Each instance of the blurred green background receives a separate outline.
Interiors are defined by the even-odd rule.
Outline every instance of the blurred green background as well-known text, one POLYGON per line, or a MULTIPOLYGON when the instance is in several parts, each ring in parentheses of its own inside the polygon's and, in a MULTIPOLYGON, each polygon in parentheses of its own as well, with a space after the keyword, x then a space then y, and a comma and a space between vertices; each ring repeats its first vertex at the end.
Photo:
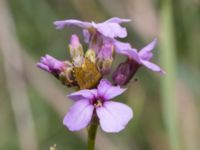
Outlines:
POLYGON ((68 59, 67 48, 70 34, 75 33, 81 35, 81 31, 75 28, 60 30, 55 30, 52 22, 56 20, 73 18, 83 20, 100 22, 114 16, 132 19, 132 22, 124 25, 128 28, 129 36, 122 41, 128 41, 136 48, 140 48, 151 41, 154 37, 158 37, 158 44, 154 52, 155 56, 153 61, 163 67, 167 74, 162 77, 144 68, 140 69, 136 76, 138 80, 137 82, 133 81, 129 84, 127 92, 115 100, 124 101, 133 108, 135 117, 122 132, 115 134, 107 134, 99 130, 97 137, 96 149, 101 150, 200 150, 200 100, 200 4, 200 0, 178 0, 174 1, 166 0, 76 0, 0 0, 0 7, 0 117, 0 150, 48 150, 51 145, 57 144, 58 150, 82 150, 86 149, 86 131, 76 132, 70 132, 62 125, 62 119, 72 103, 66 98, 66 94, 74 90, 63 86, 51 76, 43 71, 39 70, 35 65, 41 56, 47 53, 54 56, 59 59, 68 59))

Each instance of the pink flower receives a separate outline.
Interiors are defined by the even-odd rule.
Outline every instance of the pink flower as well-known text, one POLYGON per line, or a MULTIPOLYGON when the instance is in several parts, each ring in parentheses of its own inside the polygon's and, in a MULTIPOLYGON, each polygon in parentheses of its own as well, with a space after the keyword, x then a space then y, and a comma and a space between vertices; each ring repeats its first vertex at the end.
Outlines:
POLYGON ((84 29, 85 34, 86 38, 89 38, 90 35, 88 34, 91 34, 86 31, 92 32, 90 31, 95 31, 95 30, 99 33, 105 36, 106 37, 114 38, 117 37, 123 38, 127 36, 127 32, 125 28, 121 27, 120 24, 124 22, 128 22, 131 20, 127 19, 123 19, 115 17, 101 23, 90 22, 82 21, 74 19, 63 20, 59 21, 55 21, 54 24, 55 25, 57 29, 62 29, 66 26, 76 26, 84 29))
MULTIPOLYGON (((114 47, 116 42, 118 42, 115 38, 120 37, 118 38, 123 38, 127 36, 127 32, 126 28, 122 27, 120 24, 125 22, 129 22, 131 20, 127 19, 123 19, 115 17, 112 18, 102 23, 88 22, 82 21, 74 19, 63 20, 59 21, 55 21, 54 24, 55 25, 57 29, 62 29, 66 26, 75 26, 79 27, 83 29, 83 34, 85 42, 89 44, 89 49, 90 49, 94 50, 97 55, 102 48, 102 45, 107 44, 112 44, 114 47)), ((120 48, 122 47, 117 47, 120 48)))
POLYGON ((118 132, 124 129, 127 124, 133 116, 133 113, 131 109, 126 105, 122 103, 110 101, 113 98, 121 94, 126 90, 124 89, 123 89, 118 86, 112 86, 110 82, 108 80, 102 79, 99 84, 97 88, 98 89, 93 89, 89 90, 87 89, 76 92, 69 95, 67 96, 71 99, 75 101, 75 104, 71 107, 69 111, 64 118, 63 122, 65 126, 67 126, 69 130, 73 131, 77 131, 84 128, 88 126, 93 116, 93 115, 97 115, 101 128, 106 132, 118 132))
POLYGON ((138 52, 136 51, 138 50, 131 48, 133 49, 125 49, 120 52, 129 56, 129 59, 132 59, 136 61, 136 63, 137 63, 144 66, 153 71, 158 72, 161 74, 164 74, 165 73, 159 66, 155 64, 150 61, 152 59, 153 55, 152 51, 154 48, 157 42, 157 41, 155 38, 151 43, 147 45, 138 52))
POLYGON ((124 62, 120 64, 114 72, 112 76, 114 83, 118 85, 126 85, 132 78, 137 71, 141 66, 144 66, 153 71, 158 72, 162 75, 163 74, 165 73, 159 66, 155 64, 150 61, 152 59, 153 55, 152 51, 154 48, 156 44, 157 40, 155 38, 152 42, 143 48, 138 52, 137 53, 137 49, 131 48, 132 47, 128 44, 117 42, 117 47, 120 47, 117 50, 118 53, 124 54, 128 56, 129 58, 124 62))

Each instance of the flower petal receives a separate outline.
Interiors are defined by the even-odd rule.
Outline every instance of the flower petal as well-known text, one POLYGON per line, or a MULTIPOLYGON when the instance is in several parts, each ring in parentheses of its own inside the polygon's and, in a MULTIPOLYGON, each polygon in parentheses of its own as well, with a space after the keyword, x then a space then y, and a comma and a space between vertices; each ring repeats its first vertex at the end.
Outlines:
POLYGON ((69 111, 64 118, 63 123, 64 125, 68 127, 69 130, 73 131, 77 131, 81 129, 86 127, 90 122, 92 117, 94 108, 93 105, 89 105, 91 104, 87 101, 89 100, 82 100, 75 102, 75 104, 71 107, 69 111))
POLYGON ((105 22, 103 23, 99 23, 95 25, 95 27, 98 31, 99 32, 103 35, 107 37, 113 38, 118 37, 123 38, 127 36, 127 32, 126 28, 121 27, 119 24, 115 23, 109 23, 105 22))
POLYGON ((40 62, 36 64, 36 66, 45 71, 50 72, 51 72, 48 66, 40 62))
POLYGON ((65 68, 67 67, 63 61, 58 60, 55 58, 49 55, 45 55, 43 58, 42 56, 39 63, 37 63, 37 65, 38 67, 46 71, 51 73, 58 74, 65 68))
POLYGON ((84 29, 83 32, 84 39, 85 43, 89 43, 90 37, 91 36, 88 30, 86 29, 84 29))
POLYGON ((97 92, 96 89, 91 90, 85 89, 86 90, 82 90, 69 94, 68 97, 69 98, 75 101, 85 99, 92 100, 97 96, 97 92))
POLYGON ((140 64, 140 55, 139 57, 138 53, 136 49, 132 48, 133 49, 127 49, 123 50, 123 54, 128 55, 128 57, 134 60, 140 64))
POLYGON ((130 22, 131 20, 130 19, 126 19, 115 17, 111 18, 108 20, 104 22, 112 23, 116 23, 120 24, 121 23, 130 22))
POLYGON ((105 59, 103 60, 108 59, 112 59, 113 53, 113 45, 109 43, 107 44, 106 42, 101 48, 97 56, 97 58, 101 59, 105 59))
POLYGON ((56 27, 56 29, 62 29, 66 26, 75 26, 83 28, 88 28, 92 26, 91 23, 78 20, 74 19, 69 19, 67 20, 55 21, 54 24, 56 27))
POLYGON ((123 42, 116 40, 114 40, 114 44, 116 49, 116 52, 122 54, 123 52, 123 50, 127 49, 131 49, 132 48, 130 44, 127 42, 123 42))
POLYGON ((142 60, 142 62, 141 60, 142 64, 148 68, 153 71, 158 72, 162 75, 165 74, 165 71, 164 71, 157 65, 153 63, 148 61, 142 60))
POLYGON ((153 57, 153 55, 151 51, 153 50, 157 42, 157 39, 154 39, 151 43, 147 45, 143 48, 140 50, 139 55, 142 59, 149 60, 153 57))
POLYGON ((102 129, 106 132, 118 132, 124 129, 125 127, 133 116, 133 113, 131 108, 124 104, 123 103, 115 102, 107 101, 109 102, 105 102, 103 106, 96 109, 97 116, 99 117, 100 125, 102 129))
POLYGON ((119 86, 112 86, 110 82, 108 80, 104 79, 102 79, 99 84, 97 89, 98 95, 98 97, 102 98, 104 100, 109 100, 123 93, 126 89, 119 88, 121 87, 119 86))

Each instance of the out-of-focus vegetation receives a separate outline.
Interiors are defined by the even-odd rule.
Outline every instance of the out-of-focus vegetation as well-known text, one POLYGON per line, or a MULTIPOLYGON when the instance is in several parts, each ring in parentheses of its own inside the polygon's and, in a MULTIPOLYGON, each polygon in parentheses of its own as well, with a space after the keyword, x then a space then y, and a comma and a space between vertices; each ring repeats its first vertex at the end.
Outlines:
POLYGON ((60 30, 54 30, 53 21, 57 20, 71 18, 90 21, 102 21, 111 17, 115 16, 132 19, 132 23, 124 25, 128 28, 129 36, 123 41, 130 41, 134 47, 139 48, 151 41, 154 37, 158 38, 158 46, 154 51, 155 57, 154 61, 161 65, 166 71, 166 75, 162 77, 144 68, 137 73, 137 82, 133 81, 125 95, 120 96, 117 100, 128 103, 134 110, 135 117, 129 124, 125 130, 117 134, 107 134, 99 132, 97 138, 97 149, 102 150, 121 150, 200 150, 200 119, 200 68, 200 1, 196 0, 177 0, 175 1, 165 0, 158 1, 148 0, 44 0, 0 0, 0 67, 1 71, 0 78, 0 149, 5 150, 28 150, 44 150, 56 143, 58 150, 81 150, 86 149, 85 140, 86 139, 85 132, 75 133, 70 132, 62 125, 62 118, 69 107, 71 102, 64 96, 72 90, 64 87, 48 74, 36 68, 35 64, 41 56, 47 53, 61 59, 69 58, 67 54, 67 45, 71 33, 76 33, 81 35, 81 31, 75 28, 60 30))

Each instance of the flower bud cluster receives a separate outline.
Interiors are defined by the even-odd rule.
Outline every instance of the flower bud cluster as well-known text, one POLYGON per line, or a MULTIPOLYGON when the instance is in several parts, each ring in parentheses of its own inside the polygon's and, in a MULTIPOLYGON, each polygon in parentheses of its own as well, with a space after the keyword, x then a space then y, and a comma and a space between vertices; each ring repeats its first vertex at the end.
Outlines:
POLYGON ((109 101, 113 98, 126 91, 119 86, 124 86, 128 84, 140 67, 144 66, 153 71, 164 74, 164 71, 157 65, 151 62, 153 55, 152 51, 157 43, 156 38, 154 40, 139 51, 131 46, 131 44, 126 42, 122 42, 118 39, 127 37, 127 32, 126 28, 121 26, 122 23, 128 22, 131 20, 114 17, 102 23, 88 22, 72 19, 53 22, 57 29, 62 29, 68 26, 73 26, 81 28, 83 31, 84 40, 87 45, 87 49, 84 50, 78 36, 74 34, 71 37, 68 47, 71 60, 67 60, 61 61, 51 56, 47 55, 41 58, 40 62, 36 64, 40 68, 52 74, 65 85, 69 87, 78 87, 79 91, 69 95, 69 98, 75 101, 75 103, 65 117, 63 123, 72 131, 80 130, 88 125, 94 116, 98 117, 102 129, 107 132, 117 132, 121 131, 133 116, 132 110, 126 105, 116 102, 109 101), (127 59, 125 61, 120 63, 114 70, 112 67, 116 54, 124 55, 127 59), (110 75, 112 76, 112 83, 105 79, 105 75, 110 75))

